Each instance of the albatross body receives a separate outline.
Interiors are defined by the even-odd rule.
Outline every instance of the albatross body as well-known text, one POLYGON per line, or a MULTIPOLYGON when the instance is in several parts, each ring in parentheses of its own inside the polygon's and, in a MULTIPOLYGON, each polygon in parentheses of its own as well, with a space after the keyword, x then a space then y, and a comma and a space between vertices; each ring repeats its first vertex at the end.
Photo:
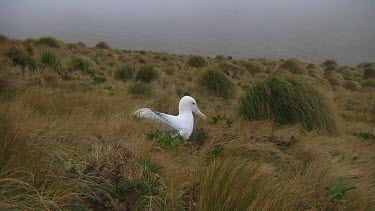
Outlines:
POLYGON ((140 117, 153 120, 158 122, 172 130, 175 135, 179 135, 186 140, 191 136, 193 130, 194 124, 194 119, 193 112, 200 116, 203 120, 207 117, 198 109, 196 101, 192 97, 188 96, 184 96, 179 103, 179 113, 177 116, 166 114, 160 112, 154 111, 148 108, 141 108, 133 113, 138 117, 140 117))

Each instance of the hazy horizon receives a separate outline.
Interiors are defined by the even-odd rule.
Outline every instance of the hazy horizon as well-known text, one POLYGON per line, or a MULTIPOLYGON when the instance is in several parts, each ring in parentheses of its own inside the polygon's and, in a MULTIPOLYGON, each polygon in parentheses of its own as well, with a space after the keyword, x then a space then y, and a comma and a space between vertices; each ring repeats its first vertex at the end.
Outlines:
POLYGON ((356 1, 352 0, 320 0, 314 1, 284 0, 246 1, 242 0, 226 1, 220 0, 192 1, 164 0, 155 1, 147 0, 142 0, 134 2, 117 0, 112 0, 103 2, 96 0, 69 0, 65 1, 49 0, 5 0, 0 3, 0 33, 14 39, 24 39, 30 37, 53 36, 68 42, 76 42, 81 41, 91 46, 100 41, 105 41, 113 48, 134 50, 138 49, 158 51, 180 54, 198 54, 212 56, 220 54, 240 58, 252 57, 257 58, 278 59, 295 57, 306 61, 319 62, 329 59, 334 59, 344 65, 355 65, 362 62, 375 62, 375 1, 369 0, 356 1))

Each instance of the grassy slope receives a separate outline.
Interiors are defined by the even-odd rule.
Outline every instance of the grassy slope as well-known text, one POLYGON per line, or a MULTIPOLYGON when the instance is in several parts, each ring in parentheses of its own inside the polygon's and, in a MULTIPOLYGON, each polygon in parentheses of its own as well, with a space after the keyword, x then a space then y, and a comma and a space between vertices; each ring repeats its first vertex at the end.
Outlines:
MULTIPOLYGON (((332 100, 332 105, 340 116, 340 136, 331 137, 317 131, 305 132, 298 125, 277 127, 270 121, 247 121, 236 116, 238 99, 248 87, 274 73, 293 74, 287 70, 279 67, 280 62, 261 59, 227 60, 207 58, 208 67, 195 68, 186 64, 187 56, 173 55, 165 53, 88 48, 78 44, 65 44, 60 42, 60 48, 52 48, 32 42, 8 40, 2 36, 0 44, 0 96, 0 207, 7 209, 31 210, 40 209, 71 209, 75 207, 98 210, 106 209, 119 210, 126 208, 165 210, 234 210, 238 209, 279 210, 375 209, 375 138, 370 136, 375 133, 375 103, 374 88, 351 87, 348 83, 359 84, 363 82, 363 68, 347 68, 345 73, 353 77, 344 79, 339 67, 328 69, 323 65, 311 65, 303 74, 318 85, 320 91, 332 100), (178 101, 184 93, 189 93, 198 100, 199 107, 209 118, 217 115, 226 116, 215 124, 197 119, 193 136, 196 141, 182 143, 179 148, 163 149, 145 134, 159 127, 146 121, 134 119, 131 114, 138 107, 149 107, 162 112, 176 114, 178 101), (224 100, 212 94, 199 84, 200 74, 207 68, 214 68, 222 71, 236 83, 237 94, 235 99, 224 100), (116 79, 114 72, 125 63, 132 63, 141 68, 146 65, 158 70, 157 78, 148 84, 135 83, 135 79, 122 82, 116 79), (30 55, 39 64, 35 70, 14 64, 6 54, 11 46, 15 46, 26 54, 30 55), (345 187, 356 186, 355 190, 349 190, 343 200, 330 200, 331 192, 326 188, 335 186, 341 176, 345 187), (40 56, 45 49, 53 51, 60 59, 60 66, 56 68, 40 64, 40 56), (72 58, 82 57, 91 59, 90 67, 82 71, 72 67, 72 58), (248 63, 256 63, 262 66, 259 71, 248 70, 248 63), (128 92, 141 84, 143 92, 128 92), (352 134, 365 131, 369 138, 361 133, 362 139, 352 134)), ((308 65, 301 62, 300 66, 308 65)))

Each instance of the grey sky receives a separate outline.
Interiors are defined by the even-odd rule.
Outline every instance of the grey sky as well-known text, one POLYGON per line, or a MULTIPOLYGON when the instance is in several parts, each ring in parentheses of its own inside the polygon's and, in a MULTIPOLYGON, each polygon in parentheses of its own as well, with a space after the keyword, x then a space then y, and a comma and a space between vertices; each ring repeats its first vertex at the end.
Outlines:
POLYGON ((82 41, 91 45, 103 39, 113 47, 123 49, 140 49, 162 51, 187 54, 194 53, 214 56, 218 54, 231 55, 237 57, 264 57, 274 59, 297 57, 308 61, 319 62, 329 58, 333 58, 344 64, 354 65, 360 62, 369 61, 375 61, 375 1, 371 0, 265 0, 261 1, 249 0, 234 0, 230 1, 216 0, 144 0, 132 1, 110 0, 105 1, 93 0, 1 0, 0 5, 0 33, 11 37, 20 39, 50 35, 71 42, 82 41))

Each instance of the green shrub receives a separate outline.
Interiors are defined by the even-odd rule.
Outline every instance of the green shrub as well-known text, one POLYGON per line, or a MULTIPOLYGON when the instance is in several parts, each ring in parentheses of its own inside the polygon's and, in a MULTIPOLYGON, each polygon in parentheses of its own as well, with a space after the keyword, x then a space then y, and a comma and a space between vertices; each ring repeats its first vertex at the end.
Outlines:
POLYGON ((265 70, 263 69, 265 69, 263 65, 253 62, 247 62, 242 65, 250 74, 255 75, 255 73, 259 73, 263 71, 265 70))
POLYGON ((289 71, 290 72, 294 74, 305 74, 305 71, 303 66, 301 62, 296 59, 288 59, 280 64, 279 67, 289 71))
POLYGON ((103 76, 93 76, 94 83, 95 85, 104 83, 106 80, 107 79, 103 76))
POLYGON ((146 83, 149 83, 157 78, 158 73, 153 66, 144 66, 137 72, 136 76, 136 80, 142 81, 146 83))
POLYGON ((87 72, 89 72, 94 66, 94 62, 92 60, 87 57, 83 56, 75 56, 72 58, 71 65, 72 69, 75 70, 81 70, 87 72))
POLYGON ((327 60, 321 64, 326 67, 329 66, 338 66, 338 64, 335 60, 331 59, 327 60))
POLYGON ((226 75, 221 72, 212 69, 208 69, 202 73, 199 80, 199 84, 211 92, 218 96, 225 98, 230 98, 234 97, 236 93, 235 90, 235 85, 226 75))
POLYGON ((191 67, 199 68, 204 67, 208 65, 208 63, 204 58, 200 56, 192 55, 193 56, 189 56, 186 62, 187 65, 191 67))
POLYGON ((120 80, 125 82, 129 80, 133 79, 135 74, 138 69, 138 67, 136 65, 127 63, 129 64, 126 64, 116 70, 114 75, 115 77, 115 79, 120 80))
POLYGON ((57 55, 53 52, 49 50, 45 50, 47 51, 42 52, 41 57, 41 62, 46 65, 54 69, 56 69, 60 67, 61 66, 61 62, 57 55))
POLYGON ((375 78, 375 68, 369 67, 365 69, 364 72, 364 78, 366 79, 371 78, 375 78))
POLYGON ((129 88, 129 93, 135 95, 143 95, 150 94, 152 91, 150 87, 148 85, 141 82, 135 82, 137 83, 133 83, 129 88))
POLYGON ((52 37, 43 37, 39 39, 34 43, 37 45, 45 45, 52 48, 60 48, 60 44, 58 40, 52 37))
POLYGON ((343 79, 348 80, 353 80, 354 78, 354 76, 349 67, 344 66, 339 68, 338 67, 337 72, 341 73, 341 74, 343 77, 343 79))
POLYGON ((28 55, 23 51, 15 46, 11 46, 8 50, 6 54, 12 61, 12 64, 22 66, 20 67, 25 68, 27 67, 33 70, 35 70, 37 67, 37 63, 34 58, 28 55))
POLYGON ((335 65, 329 65, 324 67, 324 71, 325 75, 330 75, 331 74, 336 70, 337 66, 335 65))
POLYGON ((95 47, 97 48, 104 49, 110 49, 109 45, 105 42, 104 41, 100 41, 102 42, 97 43, 95 47))
POLYGON ((238 110, 239 115, 250 120, 256 120, 273 119, 278 125, 293 124, 301 124, 307 131, 316 130, 320 130, 325 131, 331 134, 336 134, 338 131, 335 116, 326 98, 316 90, 314 86, 302 78, 283 76, 272 76, 262 82, 261 82, 247 90, 245 94, 240 98, 238 110))
POLYGON ((308 64, 308 66, 307 64, 305 68, 308 70, 315 69, 319 69, 319 67, 317 65, 313 64, 308 64))

